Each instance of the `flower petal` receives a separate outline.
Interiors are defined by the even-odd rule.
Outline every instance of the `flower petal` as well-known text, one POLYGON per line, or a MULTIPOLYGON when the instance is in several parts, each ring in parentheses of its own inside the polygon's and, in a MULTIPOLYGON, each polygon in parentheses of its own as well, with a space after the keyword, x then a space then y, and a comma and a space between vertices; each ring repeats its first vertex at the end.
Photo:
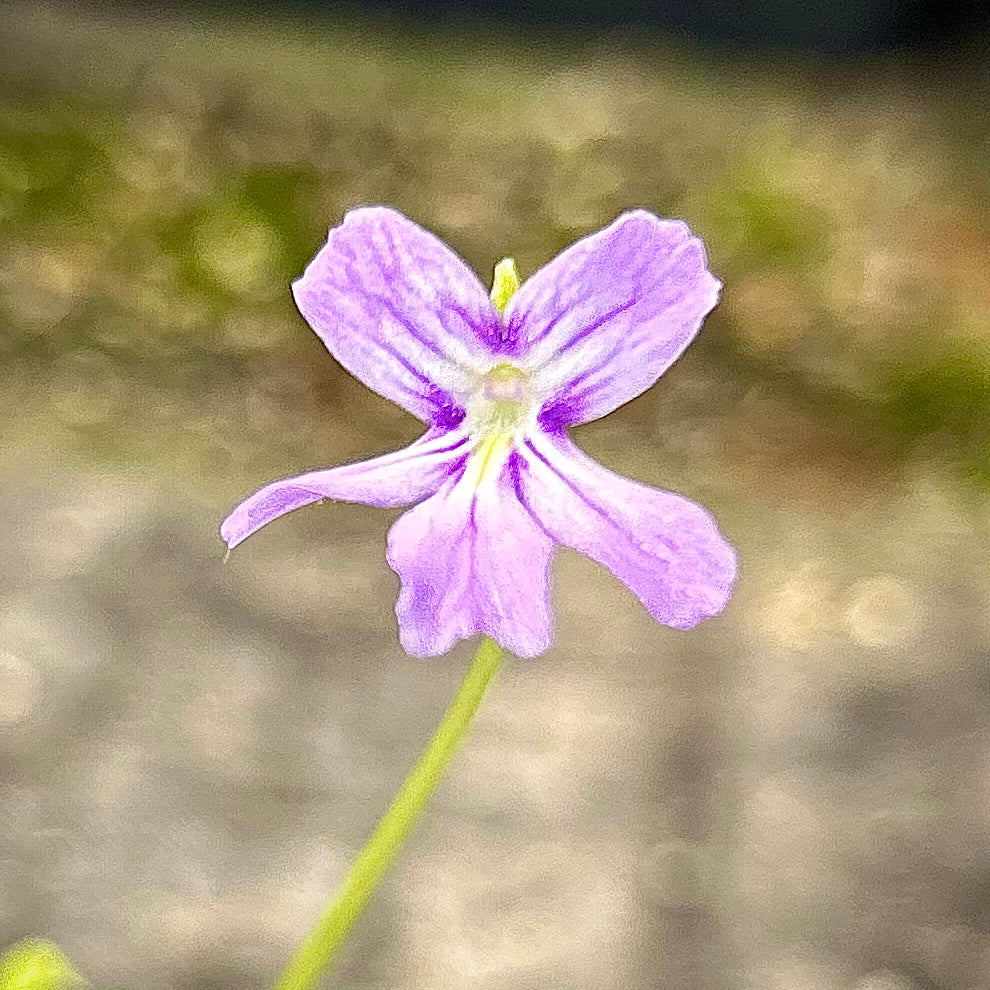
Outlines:
POLYGON ((548 568, 553 542, 519 502, 511 486, 507 468, 496 481, 476 488, 462 479, 448 481, 439 492, 400 517, 389 532, 387 558, 391 567, 400 575, 402 585, 396 609, 403 647, 413 655, 426 656, 444 654, 457 640, 482 632, 519 657, 534 657, 551 646, 552 632, 548 595, 548 568))
POLYGON ((426 422, 452 426, 471 386, 468 371, 486 370, 489 348, 485 341, 498 333, 499 320, 489 296, 473 272, 441 241, 393 209, 370 207, 348 211, 341 226, 331 229, 327 242, 292 287, 298 309, 340 364, 365 384, 426 422))
POLYGON ((703 245, 682 221, 662 220, 640 209, 621 216, 607 228, 572 245, 526 281, 510 301, 505 312, 507 348, 531 373, 545 405, 542 420, 551 430, 599 418, 648 389, 687 346, 718 299, 721 284, 707 269, 703 245))
POLYGON ((668 626, 685 629, 725 608, 736 573, 736 555, 707 511, 684 497, 644 486, 610 472, 578 450, 566 437, 543 434, 528 439, 521 449, 521 464, 517 463, 517 486, 521 499, 553 538, 604 565, 636 594, 654 617, 668 626))
POLYGON ((263 488, 237 506, 220 527, 221 536, 231 549, 272 520, 292 510, 326 498, 382 506, 401 506, 414 503, 434 494, 468 453, 467 438, 462 434, 432 430, 409 447, 369 460, 313 472, 275 482, 263 488))

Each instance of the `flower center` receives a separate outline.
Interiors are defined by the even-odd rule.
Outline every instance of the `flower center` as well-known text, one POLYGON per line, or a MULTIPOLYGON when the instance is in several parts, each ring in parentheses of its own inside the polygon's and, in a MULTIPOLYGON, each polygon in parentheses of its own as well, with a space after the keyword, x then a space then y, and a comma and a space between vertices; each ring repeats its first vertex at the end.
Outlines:
POLYGON ((494 434, 510 434, 514 436, 525 423, 531 411, 532 401, 532 391, 528 375, 520 369, 505 362, 494 367, 483 376, 472 400, 469 405, 469 424, 472 434, 486 436, 494 434))
MULTIPOLYGON (((533 416, 533 396, 529 376, 521 369, 508 363, 500 363, 483 375, 468 405, 465 425, 474 444, 462 480, 477 492, 485 481, 491 482, 497 479, 504 464, 514 446, 525 432, 533 416)), ((495 268, 491 298, 497 312, 501 315, 520 284, 514 261, 506 257, 495 268)))
POLYGON ((534 410, 533 395, 529 376, 519 368, 507 363, 497 365, 483 375, 468 407, 467 427, 475 444, 467 470, 472 483, 477 486, 487 478, 495 478, 512 449, 529 426, 534 410))

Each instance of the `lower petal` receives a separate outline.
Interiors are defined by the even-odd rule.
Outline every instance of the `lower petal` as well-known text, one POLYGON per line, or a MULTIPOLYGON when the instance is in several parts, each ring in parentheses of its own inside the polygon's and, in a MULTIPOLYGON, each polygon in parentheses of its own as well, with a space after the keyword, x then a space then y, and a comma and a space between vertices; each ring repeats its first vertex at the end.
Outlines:
POLYGON ((275 482, 263 488, 237 506, 223 523, 220 532, 222 538, 231 549, 272 520, 290 511, 323 499, 332 499, 381 506, 404 506, 421 500, 435 493, 467 453, 467 438, 455 433, 430 431, 418 441, 404 449, 365 461, 313 472, 275 482))
POLYGON ((683 497, 644 486, 614 474, 583 454, 562 435, 541 434, 529 439, 522 448, 516 479, 520 498, 553 538, 601 563, 634 592, 658 621, 683 630, 723 611, 736 575, 736 554, 705 509, 683 497))
POLYGON ((475 487, 462 479, 448 481, 436 494, 404 514, 393 526, 388 537, 388 561, 403 583, 396 608, 403 647, 412 655, 429 656, 446 653, 456 641, 482 632, 519 657, 534 657, 551 645, 552 633, 548 594, 548 569, 553 542, 517 499, 506 467, 498 480, 475 487))

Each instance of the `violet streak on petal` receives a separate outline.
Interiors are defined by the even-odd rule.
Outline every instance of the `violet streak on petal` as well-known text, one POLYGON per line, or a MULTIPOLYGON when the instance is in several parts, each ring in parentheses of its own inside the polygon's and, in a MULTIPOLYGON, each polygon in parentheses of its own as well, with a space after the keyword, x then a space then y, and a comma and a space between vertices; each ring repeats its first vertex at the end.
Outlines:
POLYGON ((231 549, 272 520, 292 510, 326 498, 382 506, 404 506, 418 502, 434 493, 468 455, 467 437, 450 432, 430 431, 409 447, 373 459, 309 473, 275 482, 263 488, 240 504, 221 525, 221 536, 231 549))
POLYGON ((394 210, 382 207, 369 207, 348 211, 341 225, 330 230, 327 242, 292 288, 299 310, 339 363, 367 386, 426 421, 440 426, 453 424, 470 391, 474 373, 484 369, 490 353, 486 342, 498 333, 499 318, 486 290, 465 263, 437 238, 394 210))
POLYGON ((402 645, 411 654, 421 656, 439 655, 450 649, 457 640, 482 632, 519 657, 534 657, 549 648, 553 637, 548 596, 548 567, 554 543, 516 499, 506 468, 497 479, 489 479, 476 489, 462 479, 451 479, 433 496, 401 516, 389 532, 387 557, 390 565, 403 581, 396 609, 402 645))
POLYGON ((685 498, 639 484, 611 472, 578 450, 567 438, 545 435, 532 436, 523 446, 516 479, 521 500, 554 539, 596 560, 629 587, 659 622, 683 630, 722 611, 727 602, 736 573, 736 555, 730 544, 721 536, 709 512, 685 498))
POLYGON ((707 270, 703 245, 682 221, 662 220, 643 210, 625 213, 605 229, 572 245, 526 281, 508 304, 505 314, 508 353, 531 371, 544 403, 542 421, 552 430, 599 418, 648 389, 690 343, 719 297, 720 282, 707 270))

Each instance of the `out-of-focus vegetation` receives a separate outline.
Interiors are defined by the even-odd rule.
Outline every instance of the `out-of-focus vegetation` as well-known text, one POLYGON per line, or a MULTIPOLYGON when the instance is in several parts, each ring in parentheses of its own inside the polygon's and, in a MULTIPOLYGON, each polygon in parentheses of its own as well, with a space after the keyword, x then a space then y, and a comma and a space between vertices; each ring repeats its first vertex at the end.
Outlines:
POLYGON ((0 957, 0 990, 67 990, 72 987, 80 987, 85 983, 58 947, 50 943, 38 940, 27 940, 14 946, 0 957))
MULTIPOLYGON (((286 288, 345 209, 369 201, 394 204, 447 239, 483 274, 505 253, 515 253, 525 274, 572 240, 634 204, 688 219, 708 243, 713 266, 726 283, 724 300, 689 360, 709 359, 727 383, 726 402, 769 393, 788 410, 753 404, 750 446, 787 420, 817 423, 808 441, 874 464, 879 449, 895 472, 908 458, 935 458, 985 488, 990 482, 990 400, 988 148, 977 59, 954 70, 895 60, 836 65, 757 63, 644 45, 534 42, 526 37, 408 36, 382 25, 149 23, 120 10, 92 15, 55 8, 9 5, 4 11, 0 85, 0 214, 3 220, 4 416, 10 436, 29 434, 54 402, 60 431, 50 441, 95 456, 153 463, 163 456, 210 464, 224 454, 253 478, 281 461, 285 451, 259 451, 251 422, 266 420, 266 402, 297 403, 299 431, 321 431, 327 418, 310 405, 333 373, 291 309, 286 288), (147 444, 148 420, 155 422, 156 443, 147 444)), ((395 428, 375 398, 335 380, 342 414, 395 428)), ((815 453, 789 449, 799 461, 815 453)))

